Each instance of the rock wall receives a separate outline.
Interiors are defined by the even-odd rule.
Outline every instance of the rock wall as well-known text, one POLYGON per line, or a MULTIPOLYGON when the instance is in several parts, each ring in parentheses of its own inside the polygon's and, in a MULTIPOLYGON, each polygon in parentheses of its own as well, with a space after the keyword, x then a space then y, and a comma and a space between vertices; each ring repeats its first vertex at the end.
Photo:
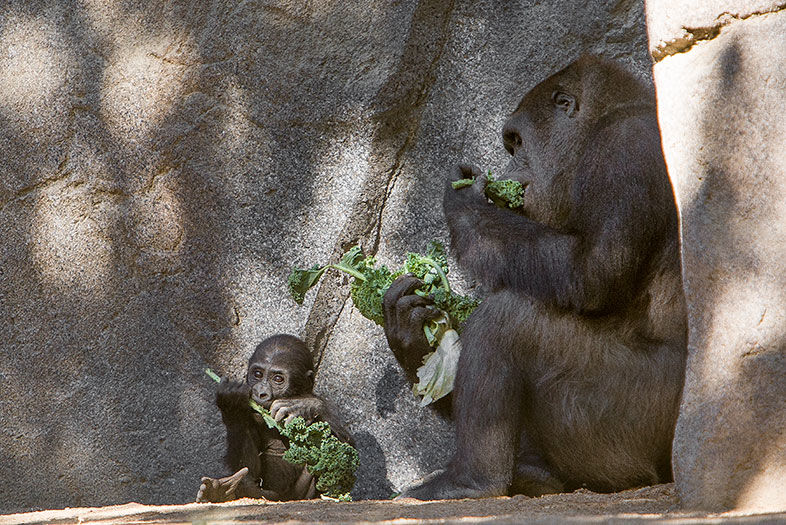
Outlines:
POLYGON ((651 50, 658 61, 654 68, 664 152, 681 213, 683 270, 689 313, 689 356, 683 400, 674 442, 673 462, 678 490, 684 506, 716 510, 731 508, 762 511, 786 510, 786 294, 786 147, 786 38, 786 2, 717 0, 706 2, 647 0, 647 18, 651 50))
POLYGON ((498 169, 505 157, 498 134, 505 118, 528 88, 588 50, 619 58, 646 76, 649 72, 642 1, 628 0, 549 3, 445 0, 344 2, 272 1, 182 1, 11 0, 0 11, 0 363, 0 511, 127 502, 174 503, 193 500, 201 475, 222 475, 223 429, 213 398, 214 385, 201 373, 206 366, 239 377, 256 341, 280 331, 306 336, 318 359, 317 390, 341 408, 358 442, 362 460, 356 497, 382 497, 445 462, 452 448, 450 425, 416 406, 378 328, 352 310, 345 282, 332 277, 299 308, 288 298, 284 284, 290 265, 325 261, 357 242, 385 263, 397 264, 404 251, 421 250, 431 238, 447 240, 440 208, 442 179, 452 165, 463 160, 498 169))

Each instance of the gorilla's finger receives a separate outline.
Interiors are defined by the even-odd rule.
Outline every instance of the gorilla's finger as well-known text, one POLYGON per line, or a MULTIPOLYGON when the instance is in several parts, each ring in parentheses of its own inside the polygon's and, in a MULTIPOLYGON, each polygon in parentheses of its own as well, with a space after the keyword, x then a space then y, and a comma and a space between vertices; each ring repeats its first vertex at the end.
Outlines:
POLYGON ((387 290, 383 299, 383 302, 388 303, 392 303, 391 306, 395 304, 401 296, 410 295, 417 289, 423 285, 422 281, 411 275, 407 274, 396 279, 387 290))
POLYGON ((420 327, 427 322, 438 317, 442 314, 439 309, 431 307, 420 307, 412 310, 409 317, 409 322, 413 325, 420 327))
POLYGON ((414 309, 423 309, 432 303, 431 299, 414 294, 402 296, 396 304, 396 308, 393 314, 395 318, 397 328, 406 332, 414 329, 416 330, 421 326, 417 325, 413 326, 410 320, 414 309))

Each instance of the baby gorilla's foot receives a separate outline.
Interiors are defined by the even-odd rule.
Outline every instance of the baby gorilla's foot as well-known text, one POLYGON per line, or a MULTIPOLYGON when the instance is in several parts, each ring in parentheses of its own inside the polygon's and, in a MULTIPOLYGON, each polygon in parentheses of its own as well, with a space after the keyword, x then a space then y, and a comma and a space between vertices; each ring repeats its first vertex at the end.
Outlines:
POLYGON ((201 484, 196 498, 196 502, 209 503, 217 503, 229 501, 237 499, 236 492, 237 487, 248 473, 249 469, 246 467, 230 476, 218 479, 206 477, 201 477, 201 484))

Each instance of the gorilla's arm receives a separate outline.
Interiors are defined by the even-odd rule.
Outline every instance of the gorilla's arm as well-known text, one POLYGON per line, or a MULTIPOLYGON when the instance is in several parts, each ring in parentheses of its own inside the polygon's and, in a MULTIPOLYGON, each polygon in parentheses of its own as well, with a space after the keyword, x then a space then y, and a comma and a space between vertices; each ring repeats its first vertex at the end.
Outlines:
POLYGON ((262 429, 259 422, 255 420, 249 402, 251 391, 247 384, 230 381, 223 381, 219 386, 216 396, 216 403, 220 410, 226 428, 227 442, 227 453, 225 458, 228 465, 234 472, 248 466, 250 479, 258 479, 261 474, 260 446, 262 429))
MULTIPOLYGON (((651 173, 663 170, 658 141, 653 139, 652 123, 644 119, 632 118, 597 132, 580 165, 571 192, 571 213, 562 232, 527 218, 489 204, 480 192, 472 187, 456 191, 447 183, 443 204, 451 236, 451 243, 461 265, 493 291, 504 287, 521 291, 543 302, 582 312, 602 312, 626 305, 635 293, 634 284, 642 282, 642 270, 650 255, 656 253, 670 234, 666 219, 653 222, 653 217, 668 218, 671 204, 668 184, 658 183, 651 173)), ((460 170, 453 178, 467 176, 460 170)))

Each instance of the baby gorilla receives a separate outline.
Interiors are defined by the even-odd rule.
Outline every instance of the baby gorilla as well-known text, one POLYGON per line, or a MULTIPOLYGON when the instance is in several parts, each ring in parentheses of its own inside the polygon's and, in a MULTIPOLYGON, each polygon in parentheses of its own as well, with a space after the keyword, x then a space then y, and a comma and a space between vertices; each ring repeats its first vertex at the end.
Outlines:
POLYGON ((260 415, 249 406, 250 398, 270 411, 276 421, 285 423, 295 417, 303 417, 309 424, 315 421, 326 421, 338 439, 353 445, 350 435, 330 414, 324 401, 312 393, 314 372, 312 357, 304 342, 295 336, 280 334, 266 339, 259 344, 250 359, 245 383, 222 381, 215 398, 227 431, 227 449, 225 460, 233 475, 216 479, 204 476, 196 498, 196 502, 221 502, 245 497, 260 498, 279 501, 314 498, 318 496, 315 486, 316 480, 310 475, 305 467, 291 464, 282 457, 288 446, 288 441, 278 431, 267 426, 260 415))

